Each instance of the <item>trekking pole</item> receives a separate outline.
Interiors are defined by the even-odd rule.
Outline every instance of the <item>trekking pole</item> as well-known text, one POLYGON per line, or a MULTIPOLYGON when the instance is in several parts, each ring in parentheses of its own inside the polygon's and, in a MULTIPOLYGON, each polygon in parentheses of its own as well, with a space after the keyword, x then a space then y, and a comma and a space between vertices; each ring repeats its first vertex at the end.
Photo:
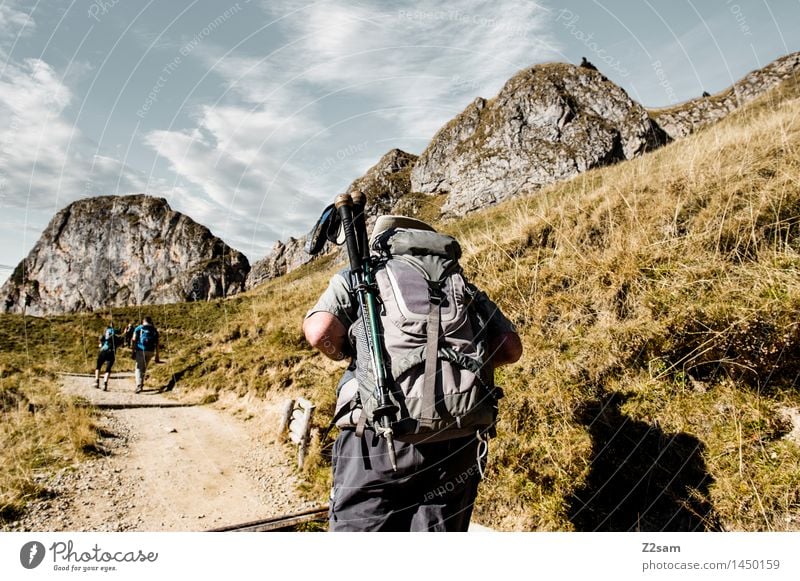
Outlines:
POLYGON ((370 273, 365 225, 363 214, 364 202, 363 193, 359 199, 361 212, 360 218, 354 218, 354 199, 348 194, 343 194, 336 197, 335 206, 340 215, 350 262, 351 287, 356 291, 362 321, 365 326, 365 332, 376 388, 375 396, 379 404, 372 414, 376 432, 386 439, 390 460, 393 470, 397 471, 395 450, 391 425, 399 408, 390 400, 387 375, 384 358, 376 296, 376 287, 370 273), (356 223, 359 227, 357 232, 356 223))

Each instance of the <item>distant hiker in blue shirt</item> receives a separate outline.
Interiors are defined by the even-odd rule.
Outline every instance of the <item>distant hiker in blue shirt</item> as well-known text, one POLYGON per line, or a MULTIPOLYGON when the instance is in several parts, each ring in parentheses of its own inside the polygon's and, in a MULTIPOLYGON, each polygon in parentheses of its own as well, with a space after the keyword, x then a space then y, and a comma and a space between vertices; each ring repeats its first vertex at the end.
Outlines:
POLYGON ((103 390, 108 391, 108 383, 112 367, 115 361, 117 340, 119 336, 118 330, 114 329, 113 324, 110 322, 102 335, 100 336, 98 346, 100 350, 98 354, 95 371, 95 380, 94 387, 99 389, 100 386, 99 381, 100 371, 104 363, 106 367, 103 390))
POLYGON ((133 350, 136 364, 135 371, 136 393, 142 392, 146 375, 147 365, 154 356, 157 364, 159 361, 158 349, 159 345, 159 334, 150 317, 144 317, 141 325, 137 326, 134 330, 131 342, 131 346, 133 350))

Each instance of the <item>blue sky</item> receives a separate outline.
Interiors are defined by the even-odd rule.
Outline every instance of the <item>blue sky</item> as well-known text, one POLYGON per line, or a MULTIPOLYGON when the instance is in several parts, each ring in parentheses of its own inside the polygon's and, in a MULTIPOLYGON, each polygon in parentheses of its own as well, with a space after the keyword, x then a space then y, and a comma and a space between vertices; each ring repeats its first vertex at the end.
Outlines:
POLYGON ((492 97, 517 70, 545 61, 579 62, 584 55, 646 107, 664 106, 725 88, 744 74, 800 47, 800 0, 767 1, 701 0, 583 1, 468 0, 383 2, 376 1, 80 0, 68 1, 0 0, 0 278, 28 252, 55 211, 77 199, 93 195, 144 192, 165 197, 174 209, 185 212, 255 261, 267 253, 275 240, 305 233, 320 210, 392 147, 420 154, 436 130, 477 96, 492 97))

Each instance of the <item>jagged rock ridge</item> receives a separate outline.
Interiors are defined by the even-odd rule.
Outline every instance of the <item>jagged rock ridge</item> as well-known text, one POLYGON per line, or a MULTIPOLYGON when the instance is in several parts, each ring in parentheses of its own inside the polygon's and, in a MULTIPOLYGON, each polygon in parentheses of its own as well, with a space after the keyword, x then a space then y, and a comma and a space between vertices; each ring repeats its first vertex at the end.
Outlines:
POLYGON ((701 128, 721 120, 736 109, 766 93, 770 89, 783 81, 800 74, 800 53, 792 53, 776 60, 762 68, 751 72, 742 79, 727 89, 717 94, 697 98, 667 109, 653 109, 649 112, 671 138, 676 139, 686 136, 701 128))
POLYGON ((228 246, 206 228, 185 215, 172 210, 165 199, 138 194, 126 196, 103 196, 75 201, 55 215, 30 253, 18 266, 0 290, 5 311, 38 315, 99 309, 112 306, 165 303, 211 299, 242 291, 250 268, 246 256, 228 246))
MULTIPOLYGON (((793 53, 749 74, 730 88, 715 96, 699 98, 669 109, 647 110, 629 98, 625 92, 592 67, 554 63, 539 65, 524 70, 510 79, 495 98, 488 100, 478 97, 460 114, 440 129, 420 157, 393 149, 362 177, 355 180, 348 189, 349 194, 358 189, 367 192, 372 208, 371 216, 389 212, 411 214, 420 197, 435 194, 446 196, 440 218, 456 216, 494 204, 514 196, 532 192, 544 185, 567 178, 592 168, 632 158, 721 119, 742 105, 764 94, 777 84, 800 71, 800 53, 793 53)), ((303 251, 305 237, 277 243, 272 253, 255 265, 248 282, 248 288, 292 270, 311 260, 303 251)))

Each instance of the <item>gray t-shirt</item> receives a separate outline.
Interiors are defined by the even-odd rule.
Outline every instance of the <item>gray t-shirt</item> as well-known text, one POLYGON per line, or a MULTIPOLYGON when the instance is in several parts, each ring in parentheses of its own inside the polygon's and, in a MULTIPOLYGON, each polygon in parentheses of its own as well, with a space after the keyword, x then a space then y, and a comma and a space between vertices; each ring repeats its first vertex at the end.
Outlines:
MULTIPOLYGON (((349 284, 349 271, 345 270, 333 276, 326 291, 322 294, 317 303, 306 313, 306 318, 317 312, 325 312, 333 314, 348 330, 358 316, 358 304, 349 284)), ((498 306, 484 293, 478 290, 475 299, 478 308, 488 322, 487 336, 497 337, 506 333, 516 333, 516 328, 500 310, 498 306)), ((469 285, 474 289, 474 285, 469 285)))

